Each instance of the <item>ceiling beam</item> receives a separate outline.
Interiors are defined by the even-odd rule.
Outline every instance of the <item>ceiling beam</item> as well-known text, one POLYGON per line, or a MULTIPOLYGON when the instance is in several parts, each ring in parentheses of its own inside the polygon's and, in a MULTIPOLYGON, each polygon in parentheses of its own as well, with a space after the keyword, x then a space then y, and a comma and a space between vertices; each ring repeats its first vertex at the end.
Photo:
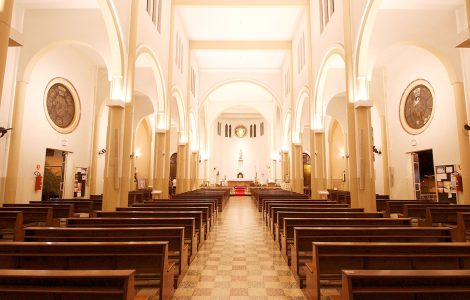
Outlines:
POLYGON ((234 41, 202 40, 190 40, 190 49, 193 50, 292 50, 292 41, 234 41))
POLYGON ((171 5, 182 6, 214 6, 218 7, 223 6, 242 6, 246 7, 248 6, 252 7, 261 6, 305 6, 309 5, 309 0, 173 0, 171 5))

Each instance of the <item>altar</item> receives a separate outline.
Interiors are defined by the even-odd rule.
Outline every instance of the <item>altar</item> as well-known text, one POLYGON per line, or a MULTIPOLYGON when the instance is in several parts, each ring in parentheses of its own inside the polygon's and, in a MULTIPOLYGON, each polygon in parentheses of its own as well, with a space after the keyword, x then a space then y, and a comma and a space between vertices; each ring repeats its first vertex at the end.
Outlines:
POLYGON ((229 179, 227 182, 227 186, 230 187, 237 187, 235 186, 242 187, 249 187, 254 185, 254 181, 252 180, 240 178, 236 179, 229 179))

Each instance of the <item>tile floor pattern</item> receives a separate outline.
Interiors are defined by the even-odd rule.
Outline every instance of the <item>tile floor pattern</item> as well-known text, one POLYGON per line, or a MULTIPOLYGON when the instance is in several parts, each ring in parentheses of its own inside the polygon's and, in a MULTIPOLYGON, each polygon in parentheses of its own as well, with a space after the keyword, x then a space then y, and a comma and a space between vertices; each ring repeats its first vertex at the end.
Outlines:
POLYGON ((232 197, 224 210, 223 214, 219 214, 218 223, 212 230, 209 237, 199 251, 197 257, 191 265, 185 277, 172 298, 176 300, 197 299, 251 299, 255 300, 262 299, 306 299, 301 291, 297 286, 288 266, 280 254, 266 228, 261 221, 261 216, 257 211, 250 197, 243 196, 241 197, 232 197))

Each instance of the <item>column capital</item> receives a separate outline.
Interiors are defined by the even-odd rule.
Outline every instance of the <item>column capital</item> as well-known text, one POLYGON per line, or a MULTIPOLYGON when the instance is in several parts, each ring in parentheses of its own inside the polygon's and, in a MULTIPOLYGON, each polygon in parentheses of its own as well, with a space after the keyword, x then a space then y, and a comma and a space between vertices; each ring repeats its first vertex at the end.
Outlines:
POLYGON ((370 108, 374 106, 374 104, 372 100, 368 99, 369 100, 363 100, 357 101, 354 103, 354 107, 355 109, 364 108, 370 108))

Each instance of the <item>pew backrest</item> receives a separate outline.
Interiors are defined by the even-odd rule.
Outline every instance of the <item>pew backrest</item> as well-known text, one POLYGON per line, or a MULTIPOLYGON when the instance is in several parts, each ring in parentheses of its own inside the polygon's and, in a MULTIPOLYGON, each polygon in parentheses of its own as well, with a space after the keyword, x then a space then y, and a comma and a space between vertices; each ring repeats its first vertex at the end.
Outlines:
POLYGON ((134 278, 135 274, 135 270, 82 270, 78 271, 74 270, 16 270, 9 269, 5 270, 0 270, 0 298, 5 300, 20 299, 40 299, 44 300, 67 299, 81 300, 92 299, 123 300, 133 300, 135 296, 134 278))

